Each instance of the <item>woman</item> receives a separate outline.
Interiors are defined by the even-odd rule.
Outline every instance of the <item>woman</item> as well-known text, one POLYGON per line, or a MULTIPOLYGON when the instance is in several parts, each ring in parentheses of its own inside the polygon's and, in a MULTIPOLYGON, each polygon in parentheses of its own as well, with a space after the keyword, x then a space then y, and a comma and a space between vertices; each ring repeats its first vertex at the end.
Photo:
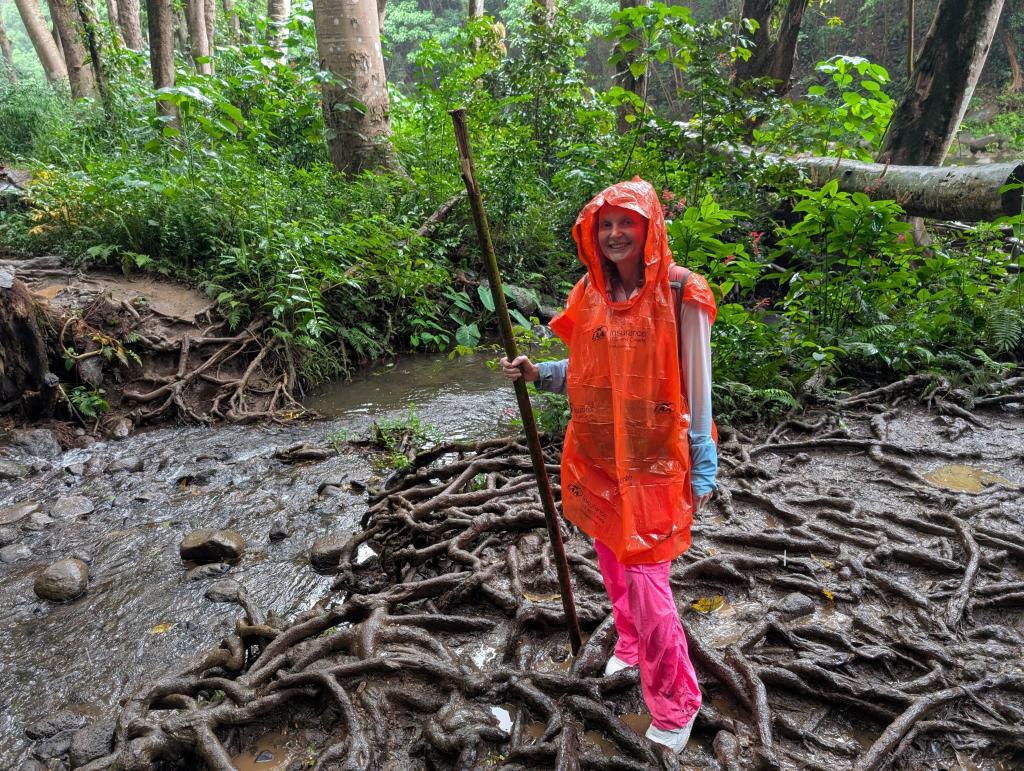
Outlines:
POLYGON ((570 359, 534 365, 526 356, 501 361, 504 376, 514 380, 522 377, 544 390, 568 393, 571 413, 562 456, 561 480, 563 515, 592 537, 606 588, 611 600, 618 641, 604 673, 639 665, 644 698, 653 719, 647 737, 680 753, 686 745, 702 699, 669 583, 671 560, 689 548, 692 514, 707 502, 715 489, 717 451, 712 437, 710 331, 717 309, 705 279, 672 264, 661 205, 651 184, 636 178, 607 188, 582 209, 572 232, 587 274, 570 293, 565 311, 551 321, 551 327, 567 345, 570 359))

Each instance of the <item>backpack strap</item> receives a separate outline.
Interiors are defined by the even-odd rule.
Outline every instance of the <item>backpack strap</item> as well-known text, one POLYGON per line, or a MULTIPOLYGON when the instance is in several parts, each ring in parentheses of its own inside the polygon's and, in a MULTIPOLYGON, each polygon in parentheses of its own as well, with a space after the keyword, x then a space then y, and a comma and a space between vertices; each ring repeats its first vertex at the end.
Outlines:
POLYGON ((682 345, 681 312, 686 283, 687 283, 692 271, 682 266, 674 265, 670 268, 669 275, 669 284, 673 293, 675 318, 677 326, 677 350, 680 362, 682 361, 682 345))

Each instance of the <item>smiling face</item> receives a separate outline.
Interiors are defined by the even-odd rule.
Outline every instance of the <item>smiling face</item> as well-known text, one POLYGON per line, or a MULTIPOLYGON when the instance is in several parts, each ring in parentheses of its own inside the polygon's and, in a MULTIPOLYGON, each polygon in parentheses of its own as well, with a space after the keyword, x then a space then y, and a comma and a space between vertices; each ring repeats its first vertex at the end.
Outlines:
POLYGON ((646 240, 648 223, 646 218, 632 210, 617 206, 605 204, 599 211, 598 220, 598 243, 604 257, 617 266, 638 261, 642 256, 646 240))

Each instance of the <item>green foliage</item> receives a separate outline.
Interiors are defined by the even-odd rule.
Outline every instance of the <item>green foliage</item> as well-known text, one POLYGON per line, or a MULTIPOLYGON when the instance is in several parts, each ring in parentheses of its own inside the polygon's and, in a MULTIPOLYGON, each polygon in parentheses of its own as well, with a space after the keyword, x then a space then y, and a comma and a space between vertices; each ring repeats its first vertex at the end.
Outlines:
POLYGON ((415 409, 415 405, 410 403, 406 414, 400 417, 382 419, 374 423, 371 428, 372 439, 383 452, 377 464, 380 469, 386 468, 399 469, 406 468, 415 454, 442 439, 435 427, 422 421, 415 409))
POLYGON ((85 386, 77 386, 66 392, 66 401, 73 413, 85 418, 96 418, 109 410, 110 406, 104 395, 103 389, 96 390, 90 389, 85 386))

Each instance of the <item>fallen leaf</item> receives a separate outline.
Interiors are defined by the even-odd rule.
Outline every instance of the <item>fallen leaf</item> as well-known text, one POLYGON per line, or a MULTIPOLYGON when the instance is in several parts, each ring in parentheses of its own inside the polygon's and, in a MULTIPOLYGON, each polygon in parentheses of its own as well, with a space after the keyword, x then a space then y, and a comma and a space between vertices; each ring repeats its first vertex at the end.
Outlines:
POLYGON ((720 595, 715 595, 711 597, 702 597, 692 603, 691 607, 698 612, 707 614, 719 609, 725 602, 724 596, 720 595))
POLYGON ((823 588, 822 591, 823 595, 831 602, 835 601, 834 600, 834 596, 832 592, 827 588, 823 588))
POLYGON ((560 600, 562 596, 558 593, 541 595, 542 594, 535 594, 524 591, 522 596, 529 601, 534 602, 540 602, 560 600))
POLYGON ((150 635, 156 635, 165 633, 174 627, 176 625, 173 623, 161 623, 150 630, 150 635))

